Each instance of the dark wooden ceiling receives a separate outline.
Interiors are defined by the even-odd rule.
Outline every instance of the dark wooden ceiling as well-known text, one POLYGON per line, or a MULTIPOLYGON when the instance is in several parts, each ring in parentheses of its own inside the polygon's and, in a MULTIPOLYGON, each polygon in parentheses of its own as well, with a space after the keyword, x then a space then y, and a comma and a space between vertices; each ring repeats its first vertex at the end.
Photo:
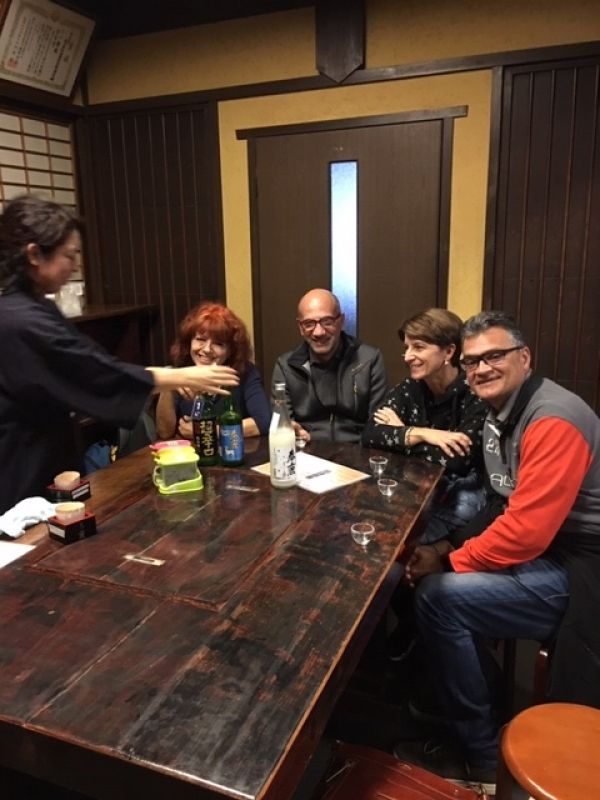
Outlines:
POLYGON ((57 0, 63 4, 97 18, 96 38, 109 38, 135 35, 177 28, 310 6, 314 6, 314 1, 300 0, 57 0))

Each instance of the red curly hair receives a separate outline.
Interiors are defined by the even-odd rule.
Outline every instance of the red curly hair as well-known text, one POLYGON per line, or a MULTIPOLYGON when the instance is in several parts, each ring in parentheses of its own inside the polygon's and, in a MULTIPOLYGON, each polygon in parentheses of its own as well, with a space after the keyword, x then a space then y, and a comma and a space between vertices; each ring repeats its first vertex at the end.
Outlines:
POLYGON ((191 342, 195 335, 199 334, 226 344, 229 348, 230 352, 226 361, 227 365, 233 367, 240 375, 244 373, 252 356, 252 349, 247 329, 244 323, 228 308, 221 304, 210 302, 204 302, 193 308, 180 323, 177 338, 171 347, 170 353, 174 366, 178 367, 193 364, 190 354, 191 342))

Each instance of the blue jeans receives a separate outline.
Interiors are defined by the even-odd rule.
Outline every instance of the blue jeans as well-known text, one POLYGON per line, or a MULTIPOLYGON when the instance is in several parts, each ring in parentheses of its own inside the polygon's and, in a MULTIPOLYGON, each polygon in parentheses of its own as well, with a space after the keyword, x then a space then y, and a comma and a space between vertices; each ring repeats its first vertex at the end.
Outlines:
POLYGON ((417 587, 415 601, 419 635, 426 648, 428 659, 440 700, 469 761, 478 766, 492 766, 497 762, 498 726, 494 718, 491 690, 486 675, 484 652, 486 639, 522 638, 543 641, 549 639, 556 631, 567 605, 569 590, 566 569, 545 556, 532 561, 495 572, 447 573, 431 575, 424 578, 417 587))
POLYGON ((486 501, 485 490, 479 485, 479 477, 474 471, 462 477, 443 477, 430 510, 424 530, 419 540, 419 544, 429 544, 448 537, 456 530, 465 526, 483 507, 486 501))

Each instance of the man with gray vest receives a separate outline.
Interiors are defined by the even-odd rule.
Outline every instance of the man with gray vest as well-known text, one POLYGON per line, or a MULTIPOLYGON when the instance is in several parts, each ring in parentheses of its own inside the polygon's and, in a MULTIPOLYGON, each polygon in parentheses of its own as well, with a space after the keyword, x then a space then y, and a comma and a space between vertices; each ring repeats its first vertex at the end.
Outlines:
POLYGON ((485 659, 485 643, 490 639, 520 638, 554 642, 548 699, 600 706, 600 637, 596 623, 600 610, 600 419, 582 399, 551 381, 532 374, 530 349, 510 316, 490 310, 467 320, 463 332, 462 364, 473 392, 491 406, 484 425, 483 442, 489 501, 487 507, 464 528, 457 540, 419 547, 407 565, 406 578, 416 589, 416 612, 420 636, 424 644, 441 707, 460 749, 445 743, 400 743, 395 754, 449 777, 493 784, 498 751, 498 729, 485 659))

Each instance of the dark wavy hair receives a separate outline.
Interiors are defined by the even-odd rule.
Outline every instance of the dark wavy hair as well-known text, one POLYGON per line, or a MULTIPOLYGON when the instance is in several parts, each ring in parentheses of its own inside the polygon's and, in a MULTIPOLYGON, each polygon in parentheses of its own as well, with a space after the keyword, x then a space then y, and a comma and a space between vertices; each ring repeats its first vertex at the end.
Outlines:
POLYGON ((452 366, 459 366, 459 360, 461 352, 461 336, 463 321, 454 313, 444 308, 430 308, 404 321, 398 331, 399 336, 403 341, 406 334, 442 348, 454 344, 456 348, 451 360, 452 366))
POLYGON ((498 327, 504 329, 511 337, 513 342, 516 346, 523 347, 527 346, 525 338, 514 317, 506 312, 498 310, 489 310, 480 312, 480 313, 469 318, 464 325, 462 335, 462 340, 470 338, 484 333, 491 328, 498 327))
POLYGON ((30 264, 26 249, 29 244, 36 244, 43 256, 48 257, 69 238, 74 231, 82 232, 82 223, 70 210, 52 201, 46 200, 30 195, 24 195, 15 198, 6 204, 4 211, 0 216, 0 292, 15 287, 31 293, 35 293, 35 285, 30 276, 30 264))
POLYGON ((252 349, 247 329, 244 323, 228 308, 221 304, 210 302, 204 302, 191 310, 182 321, 179 326, 177 338, 171 347, 170 353, 174 366, 178 367, 193 364, 190 354, 190 344, 196 334, 204 335, 229 346, 230 352, 225 364, 234 368, 240 375, 244 373, 252 356, 252 349))

